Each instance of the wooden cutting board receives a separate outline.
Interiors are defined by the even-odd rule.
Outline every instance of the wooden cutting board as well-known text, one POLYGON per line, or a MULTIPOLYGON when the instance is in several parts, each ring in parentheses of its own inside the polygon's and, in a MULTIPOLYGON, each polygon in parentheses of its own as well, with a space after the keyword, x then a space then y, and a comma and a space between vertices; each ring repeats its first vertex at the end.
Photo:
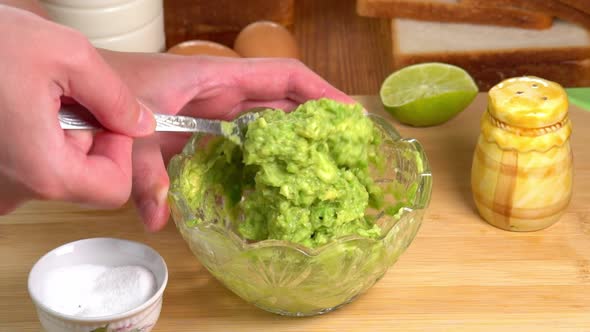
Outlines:
MULTIPOLYGON (((197 262, 171 224, 162 232, 153 235, 144 232, 132 207, 110 212, 85 210, 67 204, 53 203, 30 203, 8 216, 0 217, 0 331, 40 331, 33 305, 27 294, 27 275, 34 262, 46 252, 61 244, 82 238, 104 236, 124 238, 144 242, 160 252, 168 264, 170 278, 160 319, 154 331, 409 331, 590 331, 590 189, 590 114, 574 107, 570 110, 574 128, 572 140, 575 168, 574 195, 567 212, 557 224, 545 230, 532 233, 512 233, 497 229, 483 222, 476 213, 471 197, 469 181, 471 159, 479 129, 479 119, 486 105, 485 95, 481 94, 467 110, 446 124, 429 128, 411 128, 394 123, 402 135, 419 139, 425 147, 433 171, 434 185, 431 203, 418 236, 407 251, 378 284, 354 302, 326 316, 300 319, 282 317, 264 312, 244 302, 222 286, 197 262)), ((358 97, 369 111, 383 113, 377 97, 358 97)))

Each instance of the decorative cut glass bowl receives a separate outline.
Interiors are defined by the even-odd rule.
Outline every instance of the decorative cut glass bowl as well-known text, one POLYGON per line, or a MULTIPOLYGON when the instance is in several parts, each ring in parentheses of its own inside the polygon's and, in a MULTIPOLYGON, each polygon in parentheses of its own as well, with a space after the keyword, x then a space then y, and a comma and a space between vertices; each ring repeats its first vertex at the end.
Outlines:
MULTIPOLYGON (((416 139, 403 139, 387 121, 378 116, 370 114, 370 118, 383 134, 381 148, 384 164, 379 167, 371 167, 370 172, 376 184, 389 194, 385 196, 386 207, 394 207, 395 211, 367 209, 366 215, 375 220, 383 231, 377 240, 354 235, 338 238, 320 247, 310 248, 280 240, 269 240, 250 242, 242 238, 236 233, 234 223, 222 214, 217 214, 199 223, 191 222, 198 217, 211 214, 189 205, 180 189, 179 183, 186 165, 196 150, 206 142, 209 135, 195 134, 184 148, 183 152, 172 159, 168 169, 171 182, 169 197, 173 219, 182 236, 200 262, 224 285, 246 301, 270 312, 292 316, 309 316, 329 312, 351 301, 375 284, 398 259, 415 237, 420 227, 424 212, 430 201, 432 179, 428 161, 421 145, 416 139)), ((211 192, 215 197, 209 201, 222 204, 223 196, 211 192)))

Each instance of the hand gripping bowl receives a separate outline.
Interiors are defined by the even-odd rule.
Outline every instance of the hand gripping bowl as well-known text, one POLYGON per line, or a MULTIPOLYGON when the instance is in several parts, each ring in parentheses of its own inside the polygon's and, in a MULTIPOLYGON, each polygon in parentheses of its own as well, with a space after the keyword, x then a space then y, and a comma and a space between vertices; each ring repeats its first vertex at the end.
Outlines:
MULTIPOLYGON (((194 135, 181 153, 172 159, 168 169, 171 182, 169 197, 172 215, 178 229, 194 254, 210 273, 241 298, 267 311, 283 315, 296 316, 309 316, 329 312, 351 301, 375 284, 398 259, 415 237, 430 199, 432 180, 427 159, 420 143, 414 139, 403 139, 390 124, 379 116, 369 114, 369 118, 381 130, 383 138, 381 148, 385 163, 382 167, 371 167, 371 175, 377 184, 389 193, 385 198, 386 206, 394 207, 395 211, 368 209, 365 215, 372 215, 382 230, 381 237, 374 239, 357 236, 349 236, 338 238, 320 247, 310 248, 280 240, 266 240, 252 243, 241 238, 227 218, 218 214, 216 218, 206 218, 199 223, 190 223, 198 216, 208 215, 199 208, 191 208, 180 190, 179 181, 183 175, 184 167, 196 150, 206 142, 207 135, 194 135)), ((223 197, 213 193, 208 193, 216 198, 209 201, 221 204, 223 197)))

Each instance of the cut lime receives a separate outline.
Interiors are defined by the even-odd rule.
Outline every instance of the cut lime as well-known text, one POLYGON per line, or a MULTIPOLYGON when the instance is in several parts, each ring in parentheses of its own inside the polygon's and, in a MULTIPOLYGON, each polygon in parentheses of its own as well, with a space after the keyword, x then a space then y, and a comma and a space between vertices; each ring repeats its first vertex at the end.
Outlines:
POLYGON ((463 69, 452 65, 440 63, 422 63, 403 68, 393 73, 383 81, 380 91, 380 97, 385 109, 391 113, 400 122, 414 126, 430 126, 444 123, 465 109, 473 100, 477 94, 478 88, 470 75, 463 69))

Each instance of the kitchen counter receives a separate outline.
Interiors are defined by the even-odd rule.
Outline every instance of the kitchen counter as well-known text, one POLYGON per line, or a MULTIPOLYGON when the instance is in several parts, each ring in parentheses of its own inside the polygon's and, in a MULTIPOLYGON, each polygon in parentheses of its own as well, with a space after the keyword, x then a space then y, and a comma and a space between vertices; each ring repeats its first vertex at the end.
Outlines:
MULTIPOLYGON (((479 129, 479 119, 486 105, 486 95, 480 94, 473 104, 456 118, 440 126, 429 128, 411 128, 394 123, 403 136, 416 138, 421 141, 430 160, 434 179, 432 199, 417 237, 403 256, 372 289, 352 303, 332 313, 312 318, 287 318, 267 313, 247 304, 222 286, 199 264, 171 223, 161 233, 149 234, 144 231, 133 208, 129 205, 117 211, 95 211, 60 203, 36 202, 28 204, 8 216, 0 217, 0 331, 40 331, 35 311, 27 292, 27 275, 34 262, 49 250, 64 243, 83 238, 108 236, 129 239, 146 243, 161 253, 168 265, 170 276, 160 320, 153 331, 349 331, 553 331, 560 329, 582 331, 590 329, 590 191, 590 151, 587 147, 590 137, 590 114, 572 106, 570 112, 574 130, 572 139, 575 173, 573 198, 566 213, 557 224, 543 231, 528 233, 511 233, 491 227, 477 215, 470 191, 469 179, 471 159, 479 129)), ((372 112, 383 113, 377 97, 361 96, 359 100, 372 112)))

